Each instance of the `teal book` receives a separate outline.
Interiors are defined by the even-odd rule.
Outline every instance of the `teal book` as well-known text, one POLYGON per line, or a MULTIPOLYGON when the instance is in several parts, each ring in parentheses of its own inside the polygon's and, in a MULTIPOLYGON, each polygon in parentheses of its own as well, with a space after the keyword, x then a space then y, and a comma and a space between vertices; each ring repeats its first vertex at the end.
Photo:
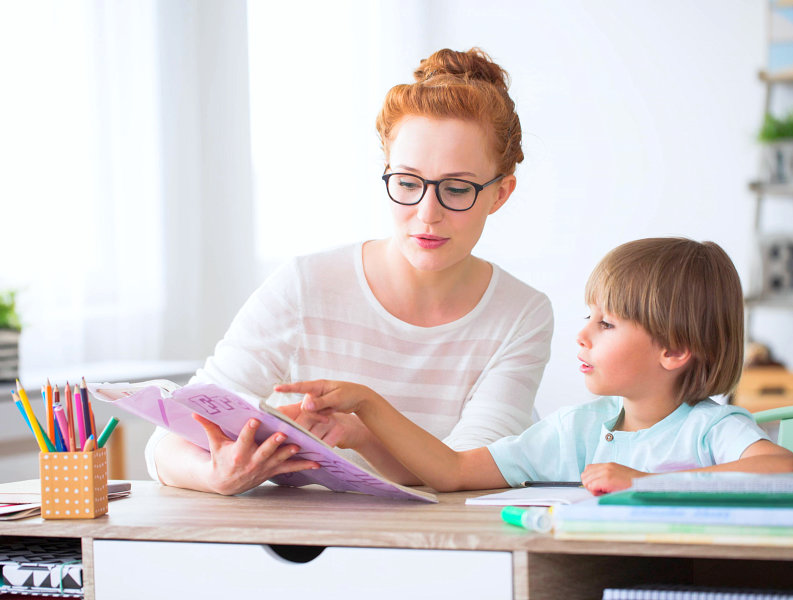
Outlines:
POLYGON ((633 504, 614 504, 608 505, 600 504, 597 499, 554 507, 554 517, 557 522, 588 520, 636 522, 661 522, 727 525, 774 526, 793 527, 793 508, 758 506, 722 506, 704 505, 700 506, 633 504))
POLYGON ((639 534, 691 534, 709 536, 769 536, 786 537, 793 542, 793 527, 777 526, 764 526, 713 524, 695 524, 691 523, 619 521, 582 521, 568 520, 568 521, 555 521, 554 526, 556 532, 626 533, 639 534))
POLYGON ((741 473, 731 472, 679 472, 651 476, 635 479, 632 487, 626 490, 604 495, 599 498, 599 505, 646 505, 691 506, 780 507, 793 507, 793 473, 774 474, 741 473))

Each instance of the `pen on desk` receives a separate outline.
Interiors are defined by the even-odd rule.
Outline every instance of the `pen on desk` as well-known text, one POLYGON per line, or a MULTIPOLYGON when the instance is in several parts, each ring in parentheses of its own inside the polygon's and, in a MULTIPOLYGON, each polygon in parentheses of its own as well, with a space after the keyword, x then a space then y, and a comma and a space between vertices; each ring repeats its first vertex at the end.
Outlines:
POLYGON ((583 487, 583 484, 579 481, 533 481, 524 481, 522 484, 523 487, 583 487))
POLYGON ((107 424, 100 435, 97 440, 97 448, 102 448, 112 433, 119 421, 116 417, 111 417, 107 424))
POLYGON ((54 447, 44 434, 39 423, 35 416, 26 393, 18 379, 16 381, 17 391, 28 420, 29 425, 33 432, 41 452, 54 451, 54 447))

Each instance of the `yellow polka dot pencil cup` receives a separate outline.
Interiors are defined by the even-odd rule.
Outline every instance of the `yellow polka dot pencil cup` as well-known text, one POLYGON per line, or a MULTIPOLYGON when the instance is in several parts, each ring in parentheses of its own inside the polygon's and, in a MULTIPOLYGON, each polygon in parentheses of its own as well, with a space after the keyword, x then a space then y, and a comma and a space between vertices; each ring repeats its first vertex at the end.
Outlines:
POLYGON ((43 452, 39 454, 42 505, 41 516, 45 519, 88 519, 98 517, 108 512, 107 452, 105 447, 84 452, 43 452))

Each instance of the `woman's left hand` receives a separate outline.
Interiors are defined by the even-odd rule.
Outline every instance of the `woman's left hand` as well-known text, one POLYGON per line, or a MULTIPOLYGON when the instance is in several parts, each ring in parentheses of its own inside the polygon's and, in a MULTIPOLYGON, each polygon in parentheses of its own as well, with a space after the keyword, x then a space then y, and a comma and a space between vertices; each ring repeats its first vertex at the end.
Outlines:
POLYGON ((599 463, 587 465, 581 475, 581 480, 586 489, 595 495, 600 495, 629 488, 634 478, 646 476, 650 474, 615 463, 611 462, 609 463, 599 463))

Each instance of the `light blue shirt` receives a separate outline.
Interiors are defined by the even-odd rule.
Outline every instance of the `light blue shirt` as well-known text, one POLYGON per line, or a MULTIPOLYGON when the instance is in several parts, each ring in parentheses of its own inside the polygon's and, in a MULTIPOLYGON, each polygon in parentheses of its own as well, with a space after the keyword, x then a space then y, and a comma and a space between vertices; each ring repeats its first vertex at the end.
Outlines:
POLYGON ((668 416, 648 429, 632 432, 612 430, 622 410, 622 399, 617 397, 602 397, 590 403, 558 410, 517 436, 503 438, 487 446, 505 480, 514 488, 526 481, 577 481, 587 464, 614 462, 640 471, 658 473, 704 467, 737 460, 750 444, 769 437, 755 424, 749 412, 739 407, 719 404, 707 398, 693 406, 684 403, 668 416))

